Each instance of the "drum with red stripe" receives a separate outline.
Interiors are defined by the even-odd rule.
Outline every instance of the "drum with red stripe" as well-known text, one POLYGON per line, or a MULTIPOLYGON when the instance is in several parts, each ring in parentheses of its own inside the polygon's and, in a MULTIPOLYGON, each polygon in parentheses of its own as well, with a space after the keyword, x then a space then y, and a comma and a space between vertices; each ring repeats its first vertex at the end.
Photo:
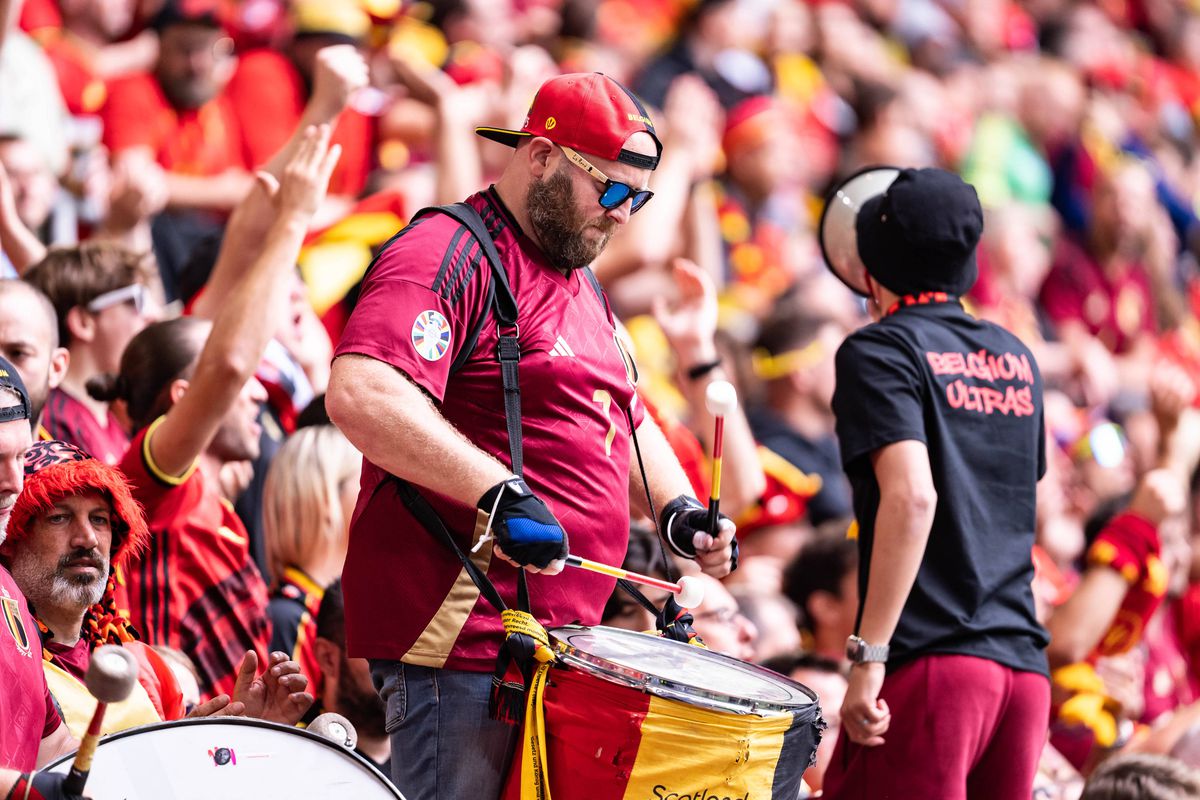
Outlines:
POLYGON ((799 796, 803 772, 810 764, 824 727, 816 695, 808 688, 768 670, 708 650, 643 633, 603 627, 571 626, 550 631, 559 655, 557 664, 540 669, 532 683, 521 746, 506 786, 505 800, 554 798, 560 800, 792 800, 799 796))

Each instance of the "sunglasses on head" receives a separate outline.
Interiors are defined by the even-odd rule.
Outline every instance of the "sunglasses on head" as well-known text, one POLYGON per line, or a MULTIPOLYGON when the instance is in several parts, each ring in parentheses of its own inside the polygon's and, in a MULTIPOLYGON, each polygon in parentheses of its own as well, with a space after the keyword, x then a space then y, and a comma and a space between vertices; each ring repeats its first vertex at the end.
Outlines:
POLYGON ((98 313, 108 308, 127 302, 132 302, 137 313, 142 314, 146 309, 148 298, 148 293, 145 286, 141 284, 133 284, 100 294, 91 300, 86 306, 89 312, 98 313))
POLYGON ((651 199, 654 193, 648 190, 638 190, 626 183, 614 181, 592 164, 578 152, 568 147, 559 145, 570 161, 586 172, 595 179, 604 183, 604 187, 599 198, 599 204, 607 210, 615 209, 632 198, 630 213, 635 213, 651 199))

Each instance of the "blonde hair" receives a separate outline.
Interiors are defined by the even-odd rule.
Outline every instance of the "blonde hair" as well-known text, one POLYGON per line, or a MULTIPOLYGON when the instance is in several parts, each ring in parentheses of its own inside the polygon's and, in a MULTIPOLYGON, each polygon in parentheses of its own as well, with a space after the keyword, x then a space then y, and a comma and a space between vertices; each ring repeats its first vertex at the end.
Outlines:
POLYGON ((330 424, 302 428, 287 440, 276 455, 268 471, 264 486, 263 517, 268 566, 276 580, 287 566, 294 566, 303 569, 338 545, 343 545, 348 519, 344 521, 340 493, 345 483, 355 477, 361 464, 361 456, 340 431, 330 424))

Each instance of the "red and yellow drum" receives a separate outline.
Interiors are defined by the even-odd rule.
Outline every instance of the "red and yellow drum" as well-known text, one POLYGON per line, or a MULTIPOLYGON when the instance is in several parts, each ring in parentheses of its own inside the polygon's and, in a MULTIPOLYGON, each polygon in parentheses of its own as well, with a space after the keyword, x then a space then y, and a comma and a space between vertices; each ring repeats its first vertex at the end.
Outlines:
POLYGON ((559 656, 557 664, 540 669, 532 683, 521 745, 506 787, 505 800, 556 798, 562 800, 794 800, 799 794, 803 772, 809 765, 824 727, 816 695, 811 690, 774 672, 690 645, 642 633, 612 628, 570 626, 549 631, 559 656))

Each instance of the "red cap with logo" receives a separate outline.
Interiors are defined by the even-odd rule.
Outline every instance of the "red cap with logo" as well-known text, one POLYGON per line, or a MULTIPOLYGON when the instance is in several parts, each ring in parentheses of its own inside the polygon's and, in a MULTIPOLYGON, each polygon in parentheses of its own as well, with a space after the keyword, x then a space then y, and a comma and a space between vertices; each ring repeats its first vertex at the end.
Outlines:
POLYGON ((572 73, 556 77, 543 84, 534 99, 520 131, 486 127, 475 128, 478 135, 515 148, 523 137, 538 136, 575 150, 644 169, 656 169, 663 149, 645 106, 633 93, 613 79, 600 73, 572 73), (624 149, 625 142, 636 132, 647 132, 656 144, 657 155, 649 156, 624 149))

